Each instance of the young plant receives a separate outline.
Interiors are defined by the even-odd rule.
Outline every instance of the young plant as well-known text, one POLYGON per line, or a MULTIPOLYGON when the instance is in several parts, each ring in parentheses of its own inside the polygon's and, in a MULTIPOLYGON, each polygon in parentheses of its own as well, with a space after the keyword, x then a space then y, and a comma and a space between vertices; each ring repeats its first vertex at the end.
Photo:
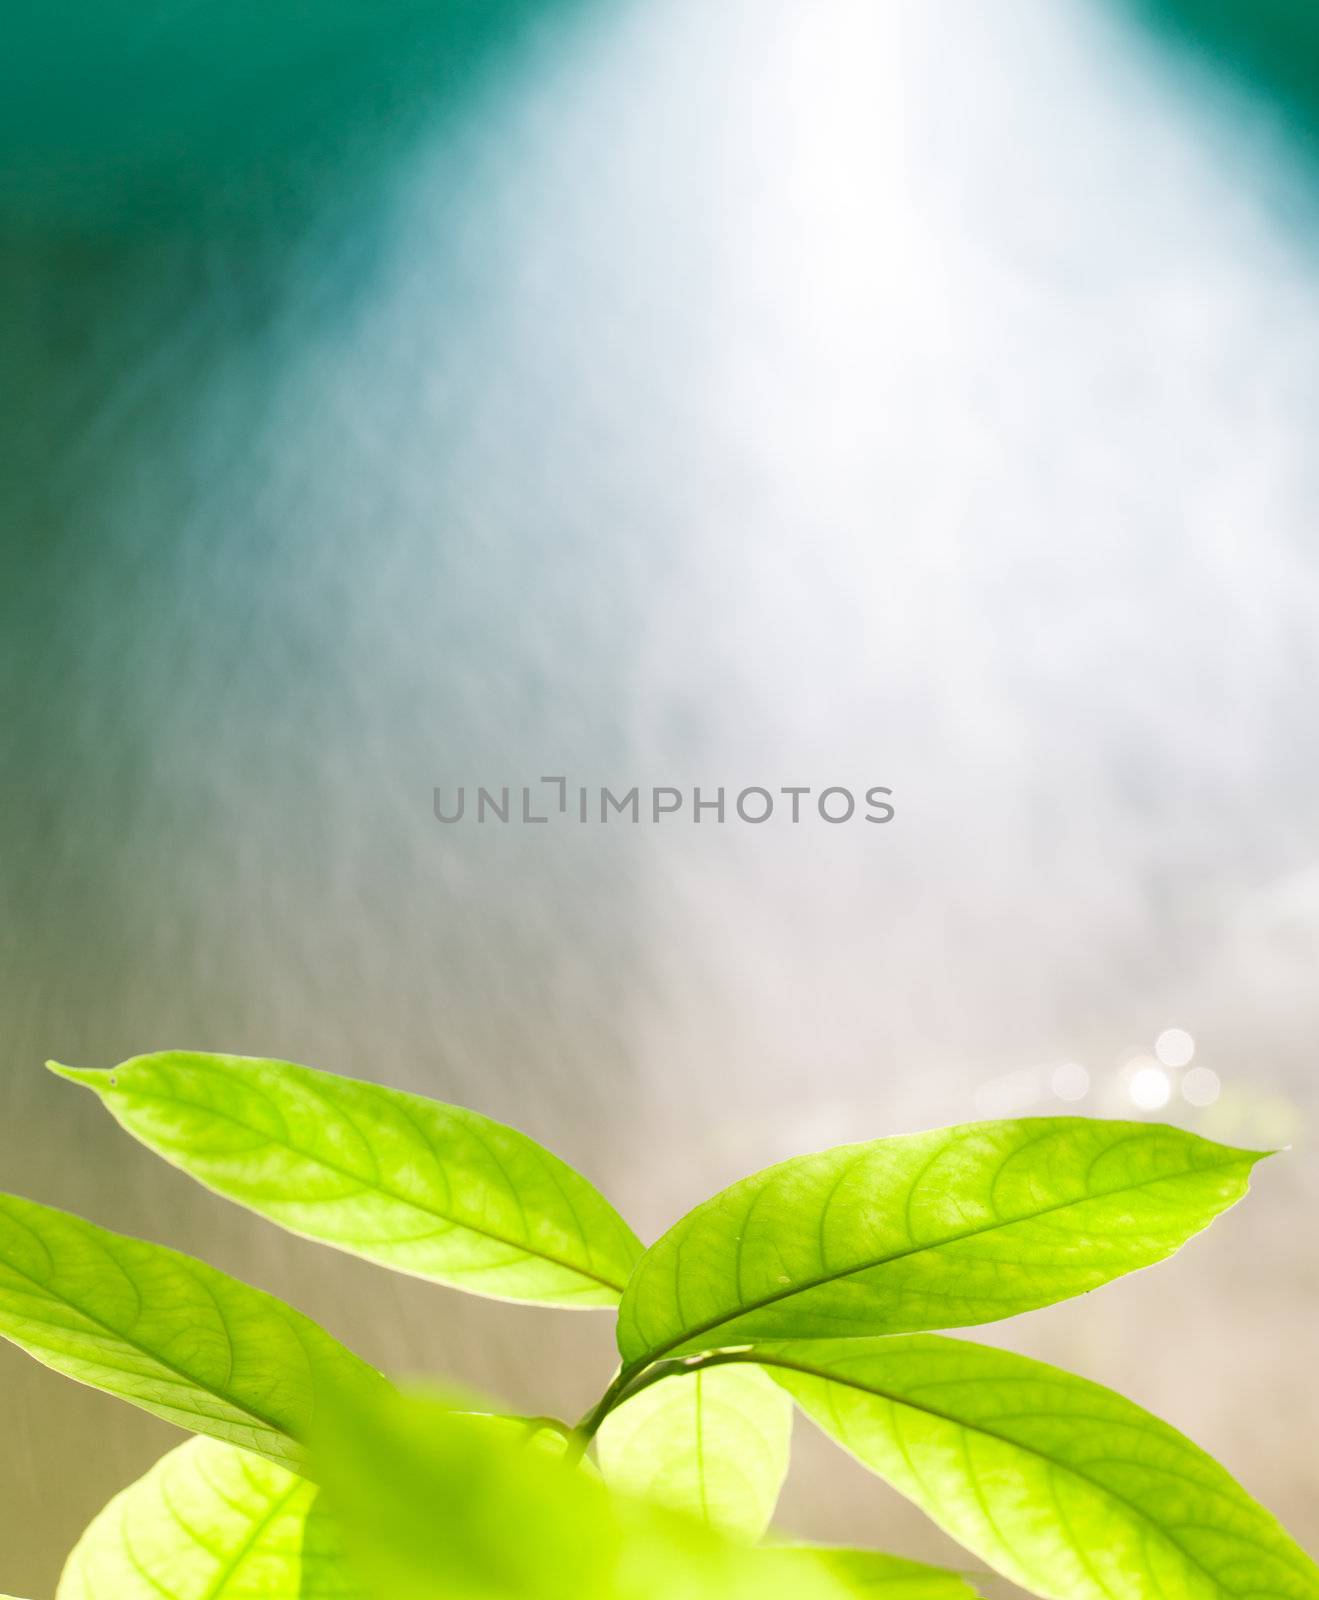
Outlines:
POLYGON ((1271 1516, 1191 1441, 1110 1390, 1035 1361, 936 1331, 988 1323, 1080 1294, 1167 1257, 1244 1195, 1258 1156, 1168 1126, 1067 1117, 990 1122, 858 1144, 789 1160, 736 1184, 690 1212, 647 1250, 592 1184, 528 1137, 466 1109, 277 1061, 170 1051, 136 1058, 108 1072, 52 1068, 95 1092, 130 1134, 208 1187, 296 1233, 430 1281, 494 1298, 572 1308, 617 1308, 618 1371, 579 1423, 473 1414, 452 1403, 406 1396, 294 1309, 195 1260, 23 1199, 0 1196, 0 1332, 47 1364, 198 1434, 108 1504, 68 1557, 56 1600, 430 1600, 846 1600, 966 1600, 969 1579, 881 1553, 765 1542, 789 1457, 793 1405, 993 1569, 1048 1600, 1319 1600, 1319 1570, 1271 1516))

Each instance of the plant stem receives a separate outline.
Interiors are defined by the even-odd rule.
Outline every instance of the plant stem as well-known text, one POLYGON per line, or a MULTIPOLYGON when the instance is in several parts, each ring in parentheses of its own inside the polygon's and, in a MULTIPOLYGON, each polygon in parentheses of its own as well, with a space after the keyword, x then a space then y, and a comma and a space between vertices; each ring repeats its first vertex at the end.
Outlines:
POLYGON ((622 1368, 616 1375, 596 1405, 579 1420, 573 1431, 568 1453, 570 1459, 579 1460, 607 1415, 621 1400, 625 1391, 635 1375, 635 1369, 622 1368))
POLYGON ((620 1405, 666 1377, 695 1372, 711 1367, 745 1360, 752 1346, 739 1346, 699 1354, 624 1367, 617 1374, 598 1402, 573 1428, 568 1454, 570 1460, 580 1459, 608 1415, 620 1405))

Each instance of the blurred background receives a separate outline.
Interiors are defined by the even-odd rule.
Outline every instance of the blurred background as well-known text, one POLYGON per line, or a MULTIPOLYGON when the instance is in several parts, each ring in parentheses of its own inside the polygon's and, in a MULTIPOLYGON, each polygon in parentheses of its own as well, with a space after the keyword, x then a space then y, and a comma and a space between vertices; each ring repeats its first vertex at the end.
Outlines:
MULTIPOLYGON (((1243 1144, 1295 1146, 1259 1172, 1254 1198, 1166 1267, 1011 1325, 1009 1342, 1126 1390, 1207 1445, 1313 1549, 1319 1546, 1315 1039, 1319 1031, 1319 454, 1319 19, 1307 0, 726 0, 104 0, 98 7, 15 0, 0 78, 0 287, 6 414, 0 434, 0 1185, 199 1254, 292 1300, 391 1371, 458 1375, 526 1408, 578 1415, 609 1375, 609 1322, 474 1302, 302 1244, 200 1192, 116 1131, 94 1102, 41 1072, 46 1056, 95 1067, 168 1045, 277 1055, 458 1100, 525 1127, 590 1173, 649 1237, 716 1186, 799 1149, 1020 1110, 1158 1116, 1243 1144), (890 827, 440 827, 431 787, 532 782, 546 772, 591 785, 889 784, 898 813, 890 827)), ((2 1349, 0 1365, 0 1588, 48 1598, 68 1546, 98 1507, 175 1441, 172 1430, 2 1349)), ((783 1516, 796 1531, 957 1559, 920 1517, 805 1429, 783 1516)))

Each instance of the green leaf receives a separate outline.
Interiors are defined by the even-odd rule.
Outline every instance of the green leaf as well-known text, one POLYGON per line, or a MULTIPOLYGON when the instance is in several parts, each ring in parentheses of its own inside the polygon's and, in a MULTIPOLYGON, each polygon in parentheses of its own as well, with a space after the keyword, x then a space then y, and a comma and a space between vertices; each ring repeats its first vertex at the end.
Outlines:
MULTIPOLYGON (((565 1424, 543 1417, 455 1409, 446 1405, 446 1409, 461 1417, 467 1425, 485 1430, 509 1444, 525 1450, 541 1453, 555 1460, 562 1461, 569 1456, 572 1432, 565 1424)), ((600 1473, 594 1462, 582 1454, 576 1461, 577 1470, 598 1478, 600 1473)), ((403 1390, 417 1398, 435 1400, 434 1391, 428 1388, 421 1390, 403 1390)))
POLYGON ((596 1437, 601 1472, 611 1487, 691 1514, 731 1537, 755 1543, 768 1528, 789 1464, 793 1408, 787 1394, 763 1373, 752 1367, 723 1366, 670 1377, 647 1387, 607 1416, 596 1437))
POLYGON ((495 1595, 524 1595, 530 1600, 568 1600, 605 1594, 617 1549, 606 1518, 594 1529, 596 1499, 576 1482, 579 1476, 537 1450, 520 1450, 511 1431, 484 1418, 450 1413, 441 1403, 402 1397, 384 1408, 344 1408, 322 1420, 322 1447, 316 1459, 330 1502, 368 1591, 389 1600, 433 1600, 436 1574, 444 1574, 445 1594, 453 1600, 482 1600, 495 1595))
POLYGON ((761 1553, 768 1563, 788 1575, 803 1568, 825 1568, 855 1596, 872 1596, 879 1600, 975 1600, 976 1591, 965 1577, 957 1573, 867 1549, 798 1545, 767 1549, 761 1553))
POLYGON ((67 1561, 55 1600, 236 1600, 246 1595, 269 1600, 357 1600, 336 1535, 320 1504, 317 1487, 282 1468, 229 1445, 210 1439, 194 1439, 170 1452, 148 1474, 113 1499, 89 1526, 67 1561))
POLYGON ((760 1561, 761 1554, 727 1541, 696 1521, 608 1491, 602 1482, 537 1449, 519 1448, 507 1434, 422 1401, 395 1396, 378 1405, 337 1407, 326 1413, 317 1463, 350 1555, 372 1600, 478 1600, 814 1600, 845 1600, 850 1592, 824 1569, 779 1575, 760 1561))
POLYGON ((542 1451, 555 1458, 562 1459, 568 1452, 569 1434, 564 1426, 557 1426, 544 1418, 510 1413, 498 1413, 474 1411, 453 1411, 454 1415, 462 1417, 471 1425, 488 1429, 511 1443, 533 1450, 542 1451))
POLYGON ((929 1335, 898 1338, 785 1341, 756 1346, 755 1359, 765 1364, 816 1422, 854 1456, 925 1510, 938 1525, 1010 1579, 1052 1600, 1319 1600, 1319 1570, 1270 1514, 1249 1497, 1225 1470, 1178 1432, 1110 1390, 1030 1359, 960 1340, 929 1335))
POLYGON ((615 1305, 642 1247, 628 1226, 590 1183, 527 1136, 471 1111, 381 1086, 274 1060, 181 1052, 136 1057, 107 1072, 51 1066, 60 1075, 94 1089, 127 1132, 208 1187, 294 1232, 399 1271, 493 1298, 583 1308, 615 1305))
POLYGON ((1003 1318, 1094 1289, 1125 1273, 1163 1259, 1244 1195, 1257 1154, 1220 1146, 1173 1127, 1072 1118, 981 1123, 844 1147, 784 1162, 735 1185, 688 1213, 641 1258, 620 1305, 618 1337, 625 1365, 634 1368, 665 1354, 769 1338, 860 1335, 965 1326, 1003 1318))
POLYGON ((245 1447, 284 1465, 298 1467, 302 1442, 318 1403, 339 1391, 370 1393, 386 1381, 307 1318, 273 1297, 178 1252, 101 1229, 71 1214, 16 1197, 0 1195, 0 1333, 58 1372, 131 1402, 179 1426, 245 1447))

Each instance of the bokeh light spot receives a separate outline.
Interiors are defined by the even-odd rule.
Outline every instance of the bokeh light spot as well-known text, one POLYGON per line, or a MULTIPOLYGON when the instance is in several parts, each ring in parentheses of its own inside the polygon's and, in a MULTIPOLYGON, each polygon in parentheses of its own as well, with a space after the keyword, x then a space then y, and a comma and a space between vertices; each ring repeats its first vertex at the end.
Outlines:
POLYGON ((1218 1075, 1209 1068, 1201 1066, 1193 1068, 1185 1074, 1181 1084, 1182 1097, 1191 1105, 1198 1107, 1207 1107, 1212 1105, 1218 1100, 1221 1090, 1221 1084, 1218 1075))
POLYGON ((1175 1069, 1187 1066, 1193 1058, 1195 1051, 1194 1039, 1190 1033, 1180 1028, 1169 1028, 1160 1033, 1154 1047, 1157 1059, 1163 1066, 1175 1069))
POLYGON ((1172 1087, 1168 1074, 1158 1065, 1153 1063, 1139 1067, 1132 1073, 1128 1085, 1128 1094, 1133 1104, 1142 1110, 1156 1110, 1165 1106, 1170 1099, 1172 1087))
POLYGON ((1090 1088, 1090 1074, 1085 1066, 1077 1062, 1067 1062, 1060 1065, 1053 1071, 1050 1081, 1051 1089, 1056 1097, 1067 1102, 1077 1102, 1085 1098, 1090 1088))

